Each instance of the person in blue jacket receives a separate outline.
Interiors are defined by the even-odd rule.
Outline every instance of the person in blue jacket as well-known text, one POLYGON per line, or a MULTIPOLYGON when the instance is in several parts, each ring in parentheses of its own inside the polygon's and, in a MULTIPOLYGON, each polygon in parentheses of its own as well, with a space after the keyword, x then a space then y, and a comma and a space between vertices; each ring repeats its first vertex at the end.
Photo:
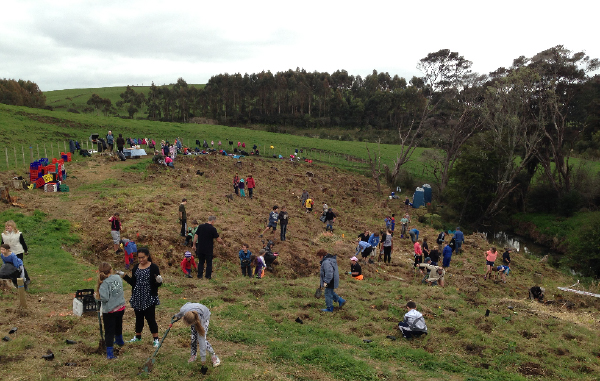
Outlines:
POLYGON ((445 268, 449 268, 453 250, 450 246, 451 245, 446 245, 443 250, 443 267, 445 268))
POLYGON ((362 255, 365 259, 369 254, 372 258, 374 256, 378 246, 380 242, 380 236, 379 232, 372 233, 367 242, 370 245, 363 251, 362 255))
POLYGON ((419 237, 419 230, 418 230, 415 228, 414 228, 410 230, 409 233, 410 236, 413 244, 418 241, 419 237))
POLYGON ((252 254, 249 248, 248 244, 243 244, 241 250, 239 251, 240 267, 241 265, 242 275, 245 276, 252 277, 251 262, 251 258, 252 254))
POLYGON ((456 245, 455 250, 457 254, 462 251, 461 246, 462 248, 462 244, 464 241, 464 235, 460 228, 461 227, 457 227, 454 236, 455 241, 456 245))

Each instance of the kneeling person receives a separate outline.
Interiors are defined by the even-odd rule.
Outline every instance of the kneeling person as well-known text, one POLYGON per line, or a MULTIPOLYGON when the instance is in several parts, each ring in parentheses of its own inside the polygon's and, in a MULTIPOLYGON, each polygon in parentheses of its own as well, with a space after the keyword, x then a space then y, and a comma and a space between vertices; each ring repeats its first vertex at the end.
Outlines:
POLYGON ((351 275, 353 279, 358 280, 363 280, 364 278, 362 274, 362 270, 360 265, 356 256, 351 257, 351 271, 348 273, 351 275))
POLYGON ((413 337, 419 337, 427 333, 427 328, 422 314, 416 310, 416 303, 413 301, 409 301, 406 306, 408 312, 404 316, 404 320, 398 324, 398 328, 402 331, 403 337, 409 339, 413 337))

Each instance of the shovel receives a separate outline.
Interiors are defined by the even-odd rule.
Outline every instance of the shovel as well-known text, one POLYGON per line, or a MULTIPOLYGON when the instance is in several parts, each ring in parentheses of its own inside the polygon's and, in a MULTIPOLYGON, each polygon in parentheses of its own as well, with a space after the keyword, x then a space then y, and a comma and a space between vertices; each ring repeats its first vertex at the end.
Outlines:
POLYGON ((97 313, 99 322, 99 326, 100 338, 98 350, 99 353, 103 354, 106 350, 106 345, 104 337, 102 322, 101 315, 101 302, 98 300, 96 300, 97 313))
POLYGON ((147 359, 142 368, 138 374, 139 375, 145 373, 150 373, 152 370, 155 362, 155 358, 165 339, 170 330, 174 323, 180 320, 181 319, 173 317, 170 323, 168 328, 165 332, 158 346, 155 350, 151 357, 147 359))

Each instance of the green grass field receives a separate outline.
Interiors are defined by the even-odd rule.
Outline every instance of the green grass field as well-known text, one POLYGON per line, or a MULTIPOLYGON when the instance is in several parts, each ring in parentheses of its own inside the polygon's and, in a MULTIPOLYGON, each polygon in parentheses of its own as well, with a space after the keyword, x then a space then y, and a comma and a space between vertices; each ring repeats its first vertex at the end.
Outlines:
MULTIPOLYGON (((126 91, 126 86, 121 87, 92 88, 86 89, 71 89, 50 91, 43 93, 46 97, 46 105, 51 106, 57 111, 72 108, 80 111, 88 106, 87 102, 93 94, 97 94, 102 98, 107 98, 111 100, 112 105, 116 107, 116 103, 121 99, 120 94, 126 91)), ((131 86, 138 93, 142 92, 147 94, 151 86, 131 86)), ((206 85, 188 84, 197 88, 202 88, 206 85)), ((127 115, 126 110, 118 110, 120 115, 127 115)), ((162 86, 162 84, 155 84, 158 86, 162 86)), ((171 85, 166 86, 171 87, 171 85)))
MULTIPOLYGON (((115 134, 122 133, 124 137, 149 137, 159 142, 164 139, 171 141, 180 136, 186 145, 195 147, 195 140, 215 141, 215 148, 220 139, 223 144, 223 148, 229 150, 228 141, 245 142, 249 151, 254 144, 258 146, 263 156, 281 155, 287 157, 297 149, 304 149, 304 156, 321 162, 330 163, 340 168, 352 170, 367 174, 370 170, 367 162, 361 162, 353 159, 368 160, 366 144, 362 142, 329 140, 224 126, 155 122, 143 120, 133 120, 87 114, 75 114, 62 111, 50 111, 0 105, 0 141, 12 143, 4 145, 0 144, 0 169, 7 169, 6 155, 8 151, 8 168, 23 167, 34 158, 56 155, 68 148, 68 139, 80 140, 84 148, 91 133, 99 133, 104 137, 109 129, 115 134)), ((380 155, 382 164, 393 165, 399 146, 369 143, 372 157, 380 155)), ((406 169, 417 177, 432 180, 425 171, 419 158, 425 150, 416 149, 412 161, 406 164, 406 169)))
MULTIPOLYGON (((0 105, 0 169, 25 169, 31 161, 41 157, 57 157, 61 151, 68 150, 68 139, 78 140, 85 147, 93 148, 85 143, 93 132, 105 136, 108 130, 112 130, 115 135, 122 133, 124 137, 150 137, 158 142, 162 139, 172 141, 179 136, 187 146, 195 147, 196 140, 215 141, 215 148, 220 139, 223 144, 223 148, 229 151, 228 141, 245 142, 249 151, 254 144, 258 146, 263 156, 281 155, 286 158, 297 149, 304 149, 304 157, 370 176, 370 167, 368 163, 367 143, 355 141, 344 141, 323 139, 224 126, 158 122, 124 119, 93 114, 75 114, 64 111, 52 111, 0 105)), ((417 147, 411 159, 403 168, 419 181, 425 183, 435 184, 436 180, 425 165, 429 150, 417 147)), ((67 98, 78 99, 85 103, 89 97, 80 94, 92 93, 98 90, 106 90, 106 96, 115 97, 125 88, 107 88, 101 89, 64 90, 46 93, 53 103, 67 98)), ((368 143, 372 158, 381 157, 381 163, 391 167, 396 159, 399 152, 398 145, 368 143)), ((595 173, 600 172, 600 161, 587 161, 572 157, 569 162, 575 167, 583 166, 595 173)))

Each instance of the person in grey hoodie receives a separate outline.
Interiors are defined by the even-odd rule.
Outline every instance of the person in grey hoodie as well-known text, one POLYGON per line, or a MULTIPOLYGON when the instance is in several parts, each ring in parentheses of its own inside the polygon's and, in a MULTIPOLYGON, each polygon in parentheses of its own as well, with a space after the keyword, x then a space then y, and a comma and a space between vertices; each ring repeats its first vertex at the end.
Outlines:
POLYGON ((345 300, 337 295, 334 290, 339 287, 339 274, 336 256, 328 253, 325 249, 320 249, 316 254, 321 258, 320 277, 320 287, 325 289, 325 298, 326 308, 321 310, 323 312, 333 312, 333 302, 339 303, 340 309, 346 302, 345 300))
MULTIPOLYGON (((122 333, 122 324, 124 312, 126 304, 124 297, 122 280, 120 276, 112 273, 112 268, 110 264, 104 262, 99 265, 99 276, 97 289, 97 293, 101 302, 101 308, 105 331, 105 338, 107 359, 115 359, 113 348, 114 343, 120 346, 124 345, 122 333)), ((122 271, 117 273, 123 274, 122 271)))
POLYGON ((213 367, 216 367, 220 365, 220 360, 211 345, 206 339, 211 313, 207 307, 198 303, 190 303, 188 302, 182 306, 179 312, 172 319, 177 320, 183 318, 184 323, 191 326, 191 356, 188 362, 192 362, 196 360, 197 356, 197 348, 199 344, 202 367, 202 372, 205 373, 207 368, 205 367, 206 355, 206 351, 210 352, 213 367))
POLYGON ((404 316, 404 320, 397 325, 400 330, 405 338, 409 339, 413 337, 419 337, 424 334, 427 335, 427 327, 424 319, 422 314, 416 310, 416 303, 413 301, 409 301, 406 305, 408 312, 404 316))

